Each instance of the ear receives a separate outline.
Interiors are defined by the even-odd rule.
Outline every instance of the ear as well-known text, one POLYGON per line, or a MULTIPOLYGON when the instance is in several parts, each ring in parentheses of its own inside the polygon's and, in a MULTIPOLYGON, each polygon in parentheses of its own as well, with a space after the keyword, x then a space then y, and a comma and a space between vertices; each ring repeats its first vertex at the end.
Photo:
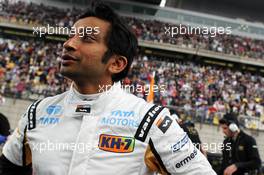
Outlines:
POLYGON ((109 61, 108 71, 112 74, 116 74, 122 72, 126 67, 128 63, 127 58, 123 56, 118 55, 114 55, 109 61))

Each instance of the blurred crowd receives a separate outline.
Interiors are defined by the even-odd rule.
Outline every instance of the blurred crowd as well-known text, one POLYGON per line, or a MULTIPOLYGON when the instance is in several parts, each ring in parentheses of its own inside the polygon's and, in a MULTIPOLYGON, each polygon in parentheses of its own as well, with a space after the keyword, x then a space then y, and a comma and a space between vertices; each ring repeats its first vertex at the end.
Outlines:
MULTIPOLYGON (((190 111, 194 110, 200 114, 200 116, 208 116, 208 114, 218 112, 224 113, 229 112, 234 112, 243 115, 249 116, 264 117, 264 77, 259 75, 254 75, 250 73, 245 73, 227 68, 205 65, 201 65, 190 62, 174 60, 173 62, 170 60, 166 60, 152 56, 141 55, 135 60, 128 78, 124 80, 124 84, 145 85, 149 85, 151 80, 152 74, 155 70, 155 84, 161 86, 165 86, 165 91, 160 90, 155 92, 155 97, 154 102, 167 106, 176 106, 180 107, 185 111, 190 111)), ((140 97, 146 98, 146 93, 134 93, 140 97)))
MULTIPOLYGON (((154 20, 150 20, 128 17, 124 17, 125 20, 133 29, 138 38, 147 41, 155 42, 159 44, 164 43, 168 43, 183 48, 196 49, 194 50, 202 49, 245 58, 264 59, 264 41, 240 36, 223 34, 218 34, 214 37, 209 35, 187 34, 183 35, 179 34, 172 37, 170 35, 166 34, 165 27, 172 26, 178 26, 176 25, 154 20)), ((65 9, 43 5, 43 4, 26 3, 20 1, 13 3, 7 0, 2 0, 0 7, 0 18, 11 22, 20 23, 28 25, 45 25, 67 27, 72 26, 77 17, 83 10, 74 8, 70 9, 65 9)))
POLYGON ((152 41, 158 44, 164 43, 168 43, 176 46, 182 48, 199 50, 200 49, 226 54, 232 56, 238 56, 242 58, 264 59, 264 40, 257 40, 250 38, 235 35, 221 34, 216 34, 216 36, 209 34, 202 34, 188 33, 183 35, 178 33, 172 36, 168 33, 168 31, 166 35, 166 29, 173 27, 180 28, 182 26, 167 23, 155 20, 145 20, 137 18, 125 17, 126 21, 132 28, 137 37, 142 40, 147 41, 152 41))
POLYGON ((72 26, 78 15, 80 15, 80 9, 72 8, 74 9, 67 9, 59 8, 51 6, 47 6, 42 4, 35 4, 31 2, 29 3, 22 1, 13 2, 9 0, 1 0, 0 5, 0 17, 6 19, 11 22, 15 22, 28 25, 40 25, 40 24, 45 26, 49 24, 49 25, 54 26, 72 26))
MULTIPOLYGON (((214 112, 224 112, 233 111, 244 115, 260 117, 264 115, 264 77, 259 75, 254 75, 250 73, 245 73, 227 68, 205 65, 201 65, 190 62, 162 58, 144 55, 139 55, 134 61, 128 77, 123 82, 124 85, 129 85, 145 87, 144 91, 133 91, 134 94, 142 98, 147 98, 149 85, 155 71, 155 83, 159 88, 155 91, 154 102, 166 106, 178 106, 187 111, 194 109, 203 115, 209 111, 214 112)), ((60 58, 62 47, 61 43, 32 40, 22 40, 18 39, 14 40, 0 38, 0 90, 1 94, 8 95, 18 98, 29 98, 34 99, 57 94, 63 92, 69 88, 70 81, 63 78, 58 72, 58 61, 60 58)))
MULTIPOLYGON (((122 83, 128 85, 148 87, 142 91, 132 91, 135 95, 147 99, 149 85, 155 71, 155 85, 163 87, 155 91, 154 102, 166 106, 176 106, 187 112, 191 116, 192 111, 195 111, 195 115, 202 116, 203 120, 212 119, 209 115, 217 112, 224 113, 232 111, 242 115, 260 117, 264 117, 264 77, 227 68, 205 65, 201 65, 191 62, 173 60, 151 56, 143 55, 139 55, 132 64, 132 68, 128 77, 122 83)), ((21 41, 18 37, 14 40, 0 38, 0 100, 2 95, 18 98, 36 99, 54 95, 63 92, 69 88, 70 82, 58 73, 58 61, 60 57, 62 49, 62 44, 57 42, 45 41, 29 39, 21 41)), ((176 35, 173 37, 165 34, 164 27, 173 25, 165 22, 128 17, 124 17, 125 21, 131 26, 138 39, 146 41, 150 41, 158 44, 167 43, 183 48, 190 49, 202 49, 247 58, 264 59, 264 41, 233 35, 218 35, 214 38, 207 35, 176 35)), ((0 1, 0 21, 4 19, 6 21, 34 26, 38 25, 65 26, 72 26, 81 10, 76 8, 68 9, 62 9, 41 4, 27 3, 18 1, 14 3, 6 0, 0 1)))
POLYGON ((40 96, 48 96, 57 94, 66 90, 67 86, 66 80, 58 74, 58 60, 61 53, 62 43, 54 43, 41 41, 25 40, 21 40, 17 38, 16 40, 12 40, 0 38, 0 90, 1 94, 9 95, 11 94, 17 98, 22 98, 20 97, 36 99, 40 96))

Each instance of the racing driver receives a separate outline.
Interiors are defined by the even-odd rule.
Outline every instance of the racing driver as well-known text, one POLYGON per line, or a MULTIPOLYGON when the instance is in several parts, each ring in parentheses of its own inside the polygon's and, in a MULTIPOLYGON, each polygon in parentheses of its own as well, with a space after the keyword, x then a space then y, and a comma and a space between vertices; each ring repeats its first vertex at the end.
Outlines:
POLYGON ((43 175, 103 175, 107 174, 122 175, 144 175, 158 173, 162 174, 195 175, 216 175, 208 161, 199 150, 195 148, 186 134, 172 117, 167 109, 147 102, 122 90, 120 80, 124 78, 127 74, 137 50, 137 39, 120 18, 109 6, 101 2, 92 4, 87 12, 78 18, 73 27, 77 33, 71 32, 69 38, 63 45, 63 53, 60 64, 60 73, 73 81, 69 90, 61 94, 34 102, 27 110, 20 120, 18 126, 3 148, 3 154, 0 161, 0 174, 7 175, 11 174, 18 175, 26 174, 43 175))

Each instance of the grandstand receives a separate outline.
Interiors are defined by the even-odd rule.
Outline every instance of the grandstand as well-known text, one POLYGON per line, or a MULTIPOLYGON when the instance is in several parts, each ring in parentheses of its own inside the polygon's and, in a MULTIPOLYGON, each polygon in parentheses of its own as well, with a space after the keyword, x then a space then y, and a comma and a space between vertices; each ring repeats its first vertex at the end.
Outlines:
MULTIPOLYGON (((212 3, 203 6, 200 10, 190 5, 193 1, 167 1, 172 6, 163 8, 155 5, 158 1, 150 1, 144 4, 138 2, 110 0, 111 4, 123 17, 126 22, 131 26, 139 41, 139 54, 133 63, 128 77, 124 80, 123 84, 138 86, 139 85, 146 86, 150 84, 152 73, 155 72, 155 84, 164 85, 166 92, 159 91, 155 93, 154 102, 178 111, 183 118, 187 118, 201 124, 202 140, 210 142, 222 142, 223 138, 217 127, 219 119, 228 111, 232 110, 238 113, 241 124, 249 133, 255 136, 260 148, 262 160, 264 159, 264 48, 264 24, 251 22, 256 20, 262 22, 259 18, 253 19, 253 12, 248 20, 235 19, 245 17, 237 11, 230 16, 215 16, 220 14, 208 14, 212 3), (204 26, 209 27, 231 27, 232 34, 209 33, 205 34, 180 34, 170 35, 166 34, 166 28, 179 27, 180 25, 198 27, 204 26), (218 133, 219 137, 213 138, 218 133), (214 135, 206 134, 207 133, 214 133, 214 135)), ((30 103, 34 100, 64 92, 69 88, 70 82, 58 73, 58 62, 61 55, 63 42, 68 37, 59 33, 52 34, 44 33, 41 38, 38 33, 34 33, 34 28, 48 25, 56 27, 68 27, 72 26, 77 17, 84 9, 86 1, 53 1, 49 0, 43 1, 34 0, 30 3, 26 1, 13 1, 1 0, 0 9, 0 96, 6 97, 6 102, 0 105, 0 110, 9 117, 12 130, 16 126, 19 117, 30 103), (13 111, 14 106, 19 111, 13 111)), ((133 93, 142 98, 147 98, 147 93, 133 93)))
POLYGON ((195 0, 168 0, 167 6, 168 5, 169 6, 176 7, 182 9, 199 12, 210 14, 237 19, 237 18, 241 19, 245 21, 260 22, 264 23, 263 18, 264 20, 261 6, 262 7, 264 6, 263 1, 253 0, 249 2, 245 0, 238 1, 234 0, 225 0, 217 1, 203 0, 199 1, 199 5, 195 0))

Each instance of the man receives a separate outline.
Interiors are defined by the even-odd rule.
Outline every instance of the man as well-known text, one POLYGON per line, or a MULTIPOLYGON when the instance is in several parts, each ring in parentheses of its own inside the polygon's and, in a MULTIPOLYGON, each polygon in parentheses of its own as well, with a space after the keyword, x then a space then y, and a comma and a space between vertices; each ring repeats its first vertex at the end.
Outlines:
POLYGON ((5 175, 16 168, 13 167, 29 166, 32 162, 33 174, 66 175, 84 175, 93 174, 97 175, 110 174, 138 174, 142 175, 157 172, 164 174, 215 174, 205 157, 194 147, 189 139, 178 147, 174 146, 187 135, 182 131, 176 122, 172 120, 168 111, 162 107, 147 103, 143 100, 125 92, 121 89, 119 81, 126 76, 137 49, 137 42, 135 37, 116 14, 106 5, 100 3, 96 3, 83 15, 77 21, 73 26, 77 29, 92 27, 94 34, 86 34, 82 37, 80 33, 73 35, 65 42, 61 64, 60 73, 73 81, 70 90, 62 94, 35 102, 21 120, 18 128, 4 147, 2 162, 9 165, 1 168, 5 175), (99 34, 95 29, 100 31, 99 34))
POLYGON ((235 115, 231 113, 227 113, 220 121, 220 125, 223 131, 226 136, 226 138, 223 143, 223 148, 222 171, 221 175, 233 175, 256 174, 261 165, 261 161, 255 139, 251 136, 250 136, 245 133, 239 128, 239 124, 237 119, 235 115))

